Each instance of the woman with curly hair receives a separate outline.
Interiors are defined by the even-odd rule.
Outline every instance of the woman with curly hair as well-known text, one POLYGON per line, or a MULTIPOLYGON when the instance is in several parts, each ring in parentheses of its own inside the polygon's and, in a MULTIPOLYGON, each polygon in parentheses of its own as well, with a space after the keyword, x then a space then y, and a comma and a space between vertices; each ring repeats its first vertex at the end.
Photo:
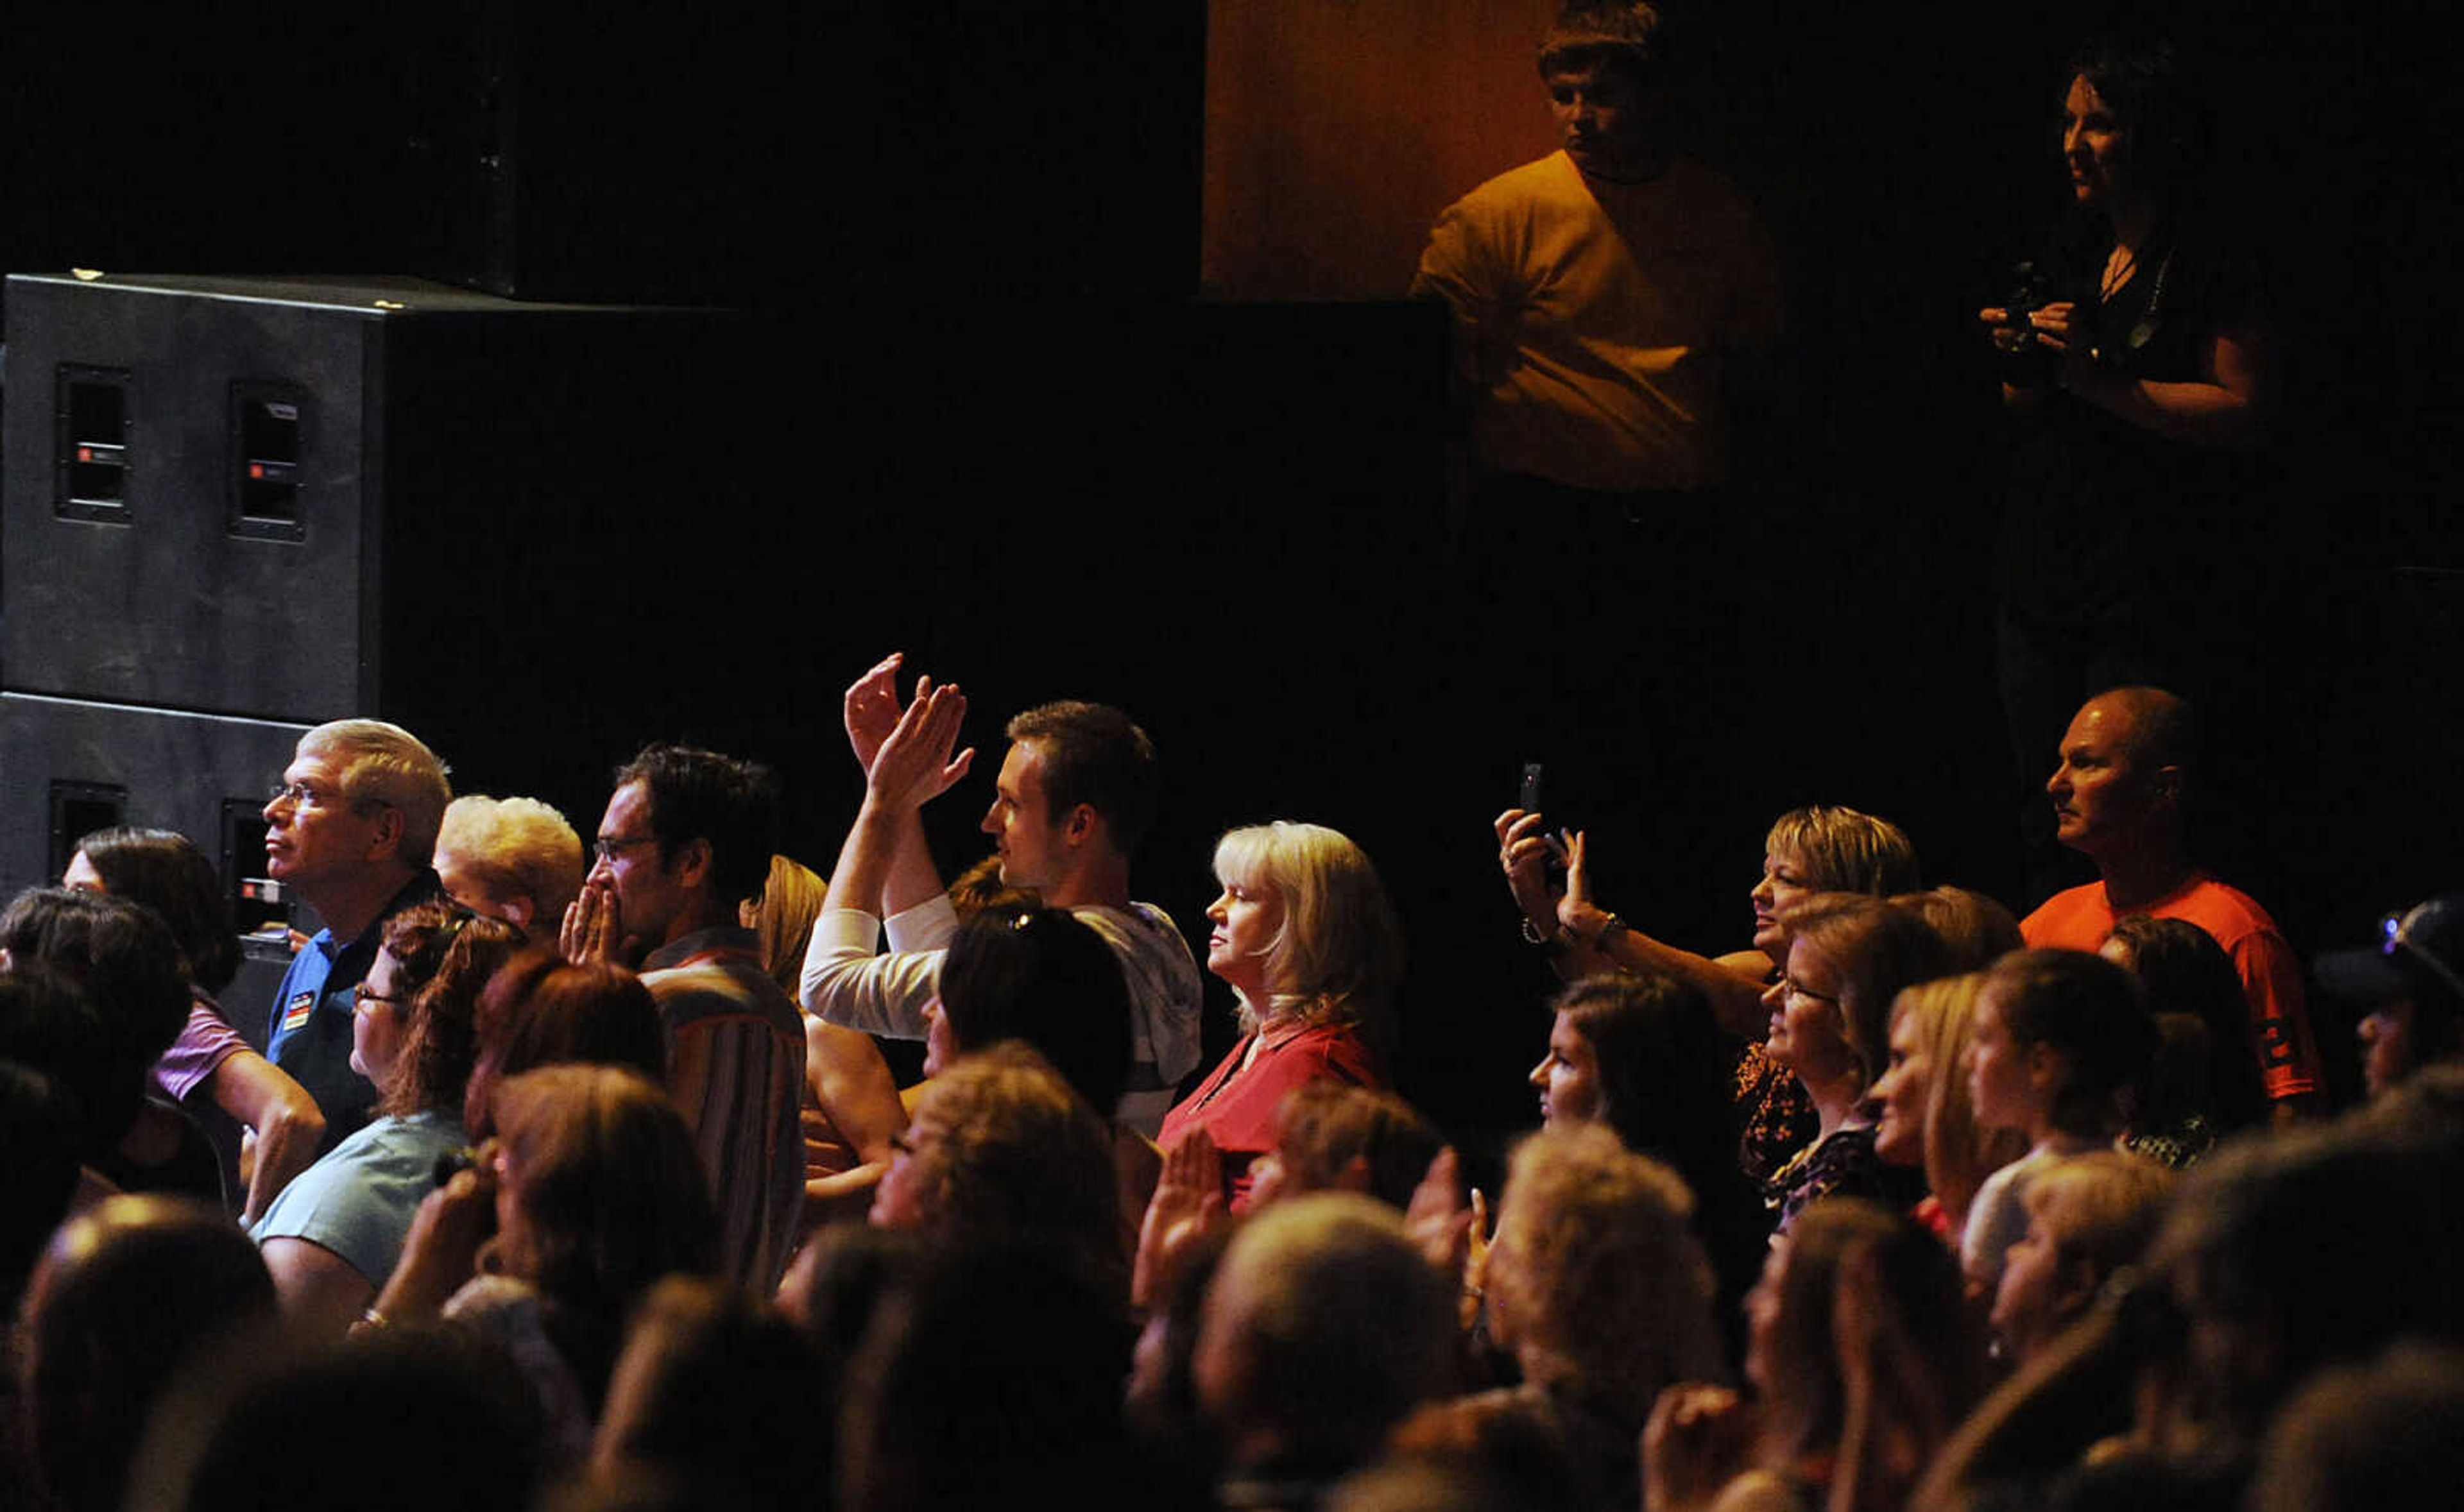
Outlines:
POLYGON ((469 1143, 462 1120, 464 1095, 476 1055, 474 1024, 477 1000, 493 974, 519 950, 522 934, 513 924, 469 914, 447 903, 431 902, 407 909, 386 923, 382 949, 356 995, 352 1066, 379 1086, 378 1117, 290 1183, 252 1232, 272 1273, 285 1312, 311 1332, 338 1335, 364 1309, 396 1264, 423 1197, 434 1188, 437 1158, 469 1143))

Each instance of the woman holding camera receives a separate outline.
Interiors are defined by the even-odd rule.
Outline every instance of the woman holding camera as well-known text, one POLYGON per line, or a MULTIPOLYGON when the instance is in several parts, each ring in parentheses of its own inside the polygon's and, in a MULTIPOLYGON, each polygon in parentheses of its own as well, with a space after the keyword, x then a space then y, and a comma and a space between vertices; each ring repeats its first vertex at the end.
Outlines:
MULTIPOLYGON (((1999 563, 2001 682, 2014 750, 2031 794, 2082 699, 2123 683, 2156 683, 2197 697, 2201 668, 2189 665, 2194 646, 2217 641, 2247 584, 2226 559, 2250 533, 2247 456, 2262 444, 2272 372, 2250 252, 2228 235, 2200 193, 2199 117, 2169 45, 2111 40, 2091 44, 2075 58, 2061 105, 2061 152, 2073 212, 2009 300, 1979 313, 2004 357, 2003 398, 2031 427, 2013 460, 1999 563)), ((2025 810, 2035 884, 2052 881, 2053 824, 2039 798, 2025 810)))

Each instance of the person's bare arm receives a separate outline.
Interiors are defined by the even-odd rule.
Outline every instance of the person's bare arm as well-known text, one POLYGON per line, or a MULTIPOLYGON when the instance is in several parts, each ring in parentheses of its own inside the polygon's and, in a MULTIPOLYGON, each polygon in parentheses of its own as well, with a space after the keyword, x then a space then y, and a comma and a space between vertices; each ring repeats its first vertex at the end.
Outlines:
MULTIPOLYGON (((1703 994, 1723 1029, 1741 1038, 1759 1039, 1769 1019, 1761 1000, 1764 988, 1760 972, 1749 975, 1720 961, 1661 942, 1633 928, 1595 903, 1590 894, 1586 836, 1578 831, 1570 838, 1567 889, 1558 906, 1558 921, 1576 943, 1598 953, 1620 969, 1637 972, 1654 972, 1679 978, 1703 994)), ((1762 962, 1762 971, 1768 971, 1769 961, 1757 953, 1724 958, 1762 962)))
POLYGON ((259 1248, 275 1285, 283 1317, 305 1337, 323 1340, 340 1339, 376 1296, 376 1284, 339 1255, 310 1240, 295 1238, 269 1238, 259 1248))
POLYGON ((242 1223, 252 1228, 289 1181, 316 1160, 327 1125, 312 1096, 293 1078, 253 1050, 242 1048, 224 1058, 209 1078, 208 1088, 217 1107, 252 1132, 253 1153, 242 1223))
POLYGON ((889 1066, 869 1034, 830 1024, 809 1014, 804 1017, 807 1082, 817 1101, 853 1151, 857 1162, 850 1170, 806 1181, 807 1203, 846 1202, 870 1191, 888 1166, 892 1137, 907 1125, 907 1114, 889 1066))

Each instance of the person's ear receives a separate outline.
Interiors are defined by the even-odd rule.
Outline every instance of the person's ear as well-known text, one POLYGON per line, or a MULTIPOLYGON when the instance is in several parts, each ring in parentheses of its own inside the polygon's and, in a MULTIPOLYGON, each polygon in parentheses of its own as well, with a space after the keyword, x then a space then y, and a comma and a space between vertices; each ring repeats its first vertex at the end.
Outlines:
POLYGON ((407 822, 402 810, 390 804, 379 804, 377 808, 378 817, 366 851, 366 858, 371 861, 381 861, 399 857, 407 822))
POLYGON ((2182 797, 2182 772, 2179 766, 2170 764, 2158 768, 2153 776, 2152 788, 2154 795, 2160 800, 2178 806, 2182 797))
POLYGON ((1063 822, 1064 838, 1073 845, 1084 844, 1090 841, 1100 821, 1100 817, 1090 804, 1082 803, 1073 807, 1063 822))
POLYGON ((710 881, 714 860, 711 844, 706 838, 695 837, 678 847, 670 868, 681 886, 691 889, 702 887, 710 881))

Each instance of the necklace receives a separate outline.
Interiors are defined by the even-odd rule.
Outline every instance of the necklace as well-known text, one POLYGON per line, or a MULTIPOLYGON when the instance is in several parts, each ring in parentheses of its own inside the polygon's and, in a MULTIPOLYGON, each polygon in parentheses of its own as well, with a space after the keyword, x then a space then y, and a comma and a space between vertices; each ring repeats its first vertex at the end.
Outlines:
POLYGON ((2138 253, 2136 248, 2125 248, 2118 243, 2109 256, 2101 285, 2100 302, 2110 301, 2114 295, 2128 279, 2137 265, 2138 253))

